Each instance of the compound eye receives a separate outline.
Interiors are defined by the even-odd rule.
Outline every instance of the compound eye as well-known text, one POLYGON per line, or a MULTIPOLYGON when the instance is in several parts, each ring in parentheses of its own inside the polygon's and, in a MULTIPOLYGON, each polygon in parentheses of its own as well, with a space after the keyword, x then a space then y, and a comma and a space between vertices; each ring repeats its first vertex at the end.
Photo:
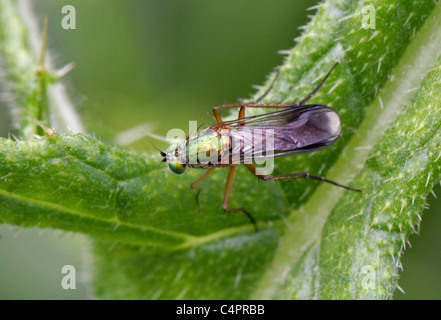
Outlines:
POLYGON ((182 164, 178 162, 172 162, 174 163, 169 163, 169 167, 170 171, 174 173, 174 174, 181 175, 185 172, 185 165, 182 164))

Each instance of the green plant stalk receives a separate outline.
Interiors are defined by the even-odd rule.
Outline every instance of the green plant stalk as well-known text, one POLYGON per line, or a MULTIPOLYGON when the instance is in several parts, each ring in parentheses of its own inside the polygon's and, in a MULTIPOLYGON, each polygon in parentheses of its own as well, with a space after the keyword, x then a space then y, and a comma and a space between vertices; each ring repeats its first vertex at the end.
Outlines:
POLYGON ((39 123, 43 123, 46 127, 54 127, 58 130, 64 131, 71 130, 75 132, 85 132, 80 120, 61 83, 56 83, 60 78, 50 70, 52 66, 50 56, 47 52, 45 34, 43 30, 43 38, 38 31, 42 26, 31 13, 30 2, 21 2, 21 8, 17 7, 16 1, 6 0, 0 3, 0 59, 2 67, 2 77, 6 88, 14 99, 7 100, 16 121, 15 125, 19 130, 19 137, 28 138, 35 134, 41 135, 45 132, 39 123), (52 88, 47 85, 52 84, 52 88))
MULTIPOLYGON (((45 124, 58 131, 63 132, 87 133, 77 112, 72 102, 67 94, 66 88, 59 79, 72 68, 73 64, 68 65, 55 72, 55 68, 52 59, 51 53, 47 48, 45 41, 45 31, 39 33, 43 25, 42 19, 37 19, 33 13, 32 6, 32 1, 20 1, 19 13, 25 27, 29 32, 28 40, 30 43, 30 48, 35 57, 39 57, 39 64, 36 69, 44 71, 37 74, 39 75, 40 93, 39 97, 42 102, 39 107, 40 115, 37 119, 44 120, 45 124)), ((55 23, 55 20, 48 17, 47 25, 55 23)))
POLYGON ((39 117, 41 104, 45 101, 44 95, 37 71, 38 61, 31 51, 27 37, 28 33, 20 17, 15 2, 8 0, 0 2, 0 52, 2 64, 4 82, 8 84, 8 89, 13 95, 13 101, 10 101, 11 107, 14 111, 19 113, 19 124, 15 124, 20 128, 20 137, 30 137, 34 134, 40 133, 35 119, 41 120, 39 117))

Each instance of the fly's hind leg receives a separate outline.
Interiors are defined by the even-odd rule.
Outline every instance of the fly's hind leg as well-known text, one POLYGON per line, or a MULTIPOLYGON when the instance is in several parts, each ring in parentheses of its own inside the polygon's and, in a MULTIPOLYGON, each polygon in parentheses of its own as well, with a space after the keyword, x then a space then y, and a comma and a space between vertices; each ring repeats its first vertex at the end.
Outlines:
POLYGON ((254 175, 260 179, 267 181, 268 180, 280 180, 285 179, 304 178, 308 178, 310 179, 317 180, 329 183, 336 186, 349 190, 358 192, 362 192, 362 190, 349 187, 327 179, 323 177, 311 174, 306 172, 302 172, 289 174, 273 176, 263 175, 256 174, 256 169, 255 165, 251 164, 245 164, 245 165, 254 175))
POLYGON ((240 212, 244 213, 253 225, 257 233, 258 229, 258 228, 255 220, 249 212, 245 210, 246 209, 242 207, 238 208, 231 208, 233 209, 228 208, 228 204, 233 184, 236 170, 236 165, 232 165, 228 174, 227 182, 226 186, 224 199, 222 209, 226 212, 240 212))
MULTIPOLYGON (((273 80, 268 89, 258 98, 255 101, 251 102, 222 105, 221 105, 213 107, 213 112, 216 119, 218 123, 224 122, 223 121, 218 111, 218 109, 227 108, 231 108, 240 107, 238 119, 244 119, 245 117, 245 108, 250 107, 267 107, 269 106, 260 105, 260 101, 266 96, 267 96, 272 89, 278 77, 279 73, 279 68, 277 68, 276 71, 276 75, 275 75, 273 80)), ((276 108, 292 106, 290 105, 282 106, 281 104, 280 107, 278 105, 276 108)))
POLYGON ((306 102, 321 88, 337 65, 340 63, 336 62, 316 87, 316 88, 300 101, 295 103, 287 104, 261 104, 259 103, 272 89, 278 76, 278 69, 276 75, 272 83, 268 89, 254 102, 242 103, 229 104, 225 105, 221 105, 213 107, 213 112, 216 119, 218 123, 223 122, 218 110, 226 108, 240 108, 238 120, 245 118, 245 108, 288 108, 302 105, 306 102))

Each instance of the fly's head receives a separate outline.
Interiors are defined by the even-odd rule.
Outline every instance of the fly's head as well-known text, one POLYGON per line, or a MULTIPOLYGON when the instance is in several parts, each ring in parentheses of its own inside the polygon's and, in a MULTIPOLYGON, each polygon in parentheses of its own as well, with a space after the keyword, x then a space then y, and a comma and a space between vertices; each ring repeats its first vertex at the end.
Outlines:
POLYGON ((164 162, 168 162, 168 165, 171 172, 178 175, 182 175, 185 171, 186 167, 185 161, 183 161, 183 157, 180 153, 180 148, 178 143, 172 143, 168 148, 166 152, 160 152, 161 156, 164 157, 162 161, 164 162))

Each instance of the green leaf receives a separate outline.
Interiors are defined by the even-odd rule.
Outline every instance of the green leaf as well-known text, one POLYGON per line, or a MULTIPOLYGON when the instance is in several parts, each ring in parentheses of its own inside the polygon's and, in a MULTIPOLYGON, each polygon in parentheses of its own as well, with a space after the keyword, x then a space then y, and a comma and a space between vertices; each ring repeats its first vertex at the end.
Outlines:
POLYGON ((220 169, 201 183, 200 201, 202 212, 197 211, 194 191, 188 186, 201 174, 195 169, 184 176, 173 176, 161 165, 159 157, 133 154, 82 135, 57 135, 34 141, 0 140, 0 220, 19 225, 49 227, 86 233, 95 238, 95 283, 97 295, 102 298, 191 299, 294 299, 390 298, 396 288, 401 255, 409 235, 417 229, 426 196, 440 178, 439 159, 439 118, 441 67, 438 57, 441 50, 441 6, 433 1, 403 1, 361 2, 349 1, 328 1, 324 3, 283 65, 278 79, 266 102, 292 102, 305 97, 338 59, 341 63, 311 102, 330 105, 341 115, 344 133, 336 144, 314 153, 277 159, 275 174, 307 171, 364 190, 363 194, 348 191, 315 181, 259 182, 243 168, 238 171, 230 203, 231 208, 245 206, 258 222, 260 231, 256 233, 244 214, 223 214, 221 208, 227 171, 220 169), (375 9, 376 29, 362 29, 363 6, 370 4, 375 9))
MULTIPOLYGON (((277 173, 301 171, 318 172, 330 178, 344 183, 357 173, 367 157, 367 165, 351 185, 364 189, 363 195, 345 191, 343 199, 338 197, 344 192, 323 184, 315 190, 315 184, 309 182, 305 193, 305 184, 289 182, 280 184, 287 200, 296 209, 284 220, 285 230, 266 239, 250 238, 245 246, 241 237, 231 239, 236 246, 227 247, 223 241, 214 242, 219 250, 213 253, 213 244, 174 254, 147 254, 116 247, 111 254, 101 256, 97 263, 102 272, 96 282, 100 295, 104 297, 129 297, 131 288, 120 287, 116 295, 105 295, 123 283, 134 283, 139 278, 133 269, 140 263, 153 272, 136 285, 146 298, 268 298, 285 299, 390 298, 396 288, 400 254, 422 211, 425 197, 439 177, 436 163, 417 161, 409 163, 409 170, 423 170, 424 174, 411 176, 423 179, 424 189, 415 190, 411 179, 393 159, 379 169, 389 172, 384 181, 374 174, 375 180, 366 178, 366 171, 373 175, 371 164, 375 155, 380 158, 394 156, 406 159, 406 148, 384 146, 383 141, 397 141, 399 146, 417 127, 421 130, 427 103, 419 104, 417 95, 406 109, 409 99, 438 57, 440 50, 433 38, 439 31, 440 6, 436 8, 420 32, 416 34, 434 6, 434 2, 414 3, 405 1, 376 4, 377 30, 360 29, 361 7, 358 3, 327 2, 309 26, 301 41, 288 58, 281 72, 281 77, 267 101, 295 101, 309 92, 319 69, 324 74, 335 59, 341 59, 342 63, 313 101, 318 103, 324 99, 340 113, 344 128, 342 140, 334 146, 310 155, 288 157, 277 162, 277 173), (397 206, 396 195, 387 194, 386 189, 403 195, 415 193, 397 206), (392 204, 385 209, 381 205, 372 213, 373 198, 392 204), (421 122, 417 124, 411 114, 411 108, 420 108, 421 122), (391 121, 395 123, 400 139, 391 129, 382 137, 383 131, 391 121), (109 280, 106 276, 122 270, 125 278, 109 280), (401 186, 387 184, 394 175, 400 177, 401 186), (256 264, 255 254, 263 247, 267 249, 256 264), (378 219, 384 215, 385 221, 393 220, 391 228, 378 219), (408 124, 407 130, 399 131, 403 122, 408 124), (404 108, 406 112, 396 120, 404 108), (376 147, 368 154, 373 145, 379 143, 376 147), (358 126, 357 136, 352 135, 358 126)), ((433 126, 421 133, 436 135, 438 119, 433 119, 433 126)), ((429 74, 422 86, 433 86, 433 74, 429 74)), ((408 150, 417 150, 422 146, 407 144, 408 150)), ((100 244, 97 249, 101 254, 108 246, 100 244)), ((417 138, 413 141, 420 145, 425 139, 417 138)), ((438 91, 432 87, 428 90, 434 94, 438 91)), ((272 204, 282 201, 274 198, 272 204)))
POLYGON ((441 123, 440 109, 441 103, 441 61, 439 57, 434 67, 429 73, 407 107, 372 150, 363 170, 359 173, 354 181, 365 189, 366 196, 362 199, 358 199, 348 194, 336 205, 322 234, 322 253, 320 257, 320 267, 345 277, 336 277, 329 274, 323 274, 320 289, 324 298, 389 298, 395 289, 400 268, 400 257, 406 247, 410 234, 417 232, 428 193, 441 178, 441 138, 439 134, 441 123), (367 276, 372 278, 372 285, 366 284, 367 276), (366 286, 354 286, 354 283, 362 283, 366 286), (344 287, 346 292, 342 294, 344 287))

